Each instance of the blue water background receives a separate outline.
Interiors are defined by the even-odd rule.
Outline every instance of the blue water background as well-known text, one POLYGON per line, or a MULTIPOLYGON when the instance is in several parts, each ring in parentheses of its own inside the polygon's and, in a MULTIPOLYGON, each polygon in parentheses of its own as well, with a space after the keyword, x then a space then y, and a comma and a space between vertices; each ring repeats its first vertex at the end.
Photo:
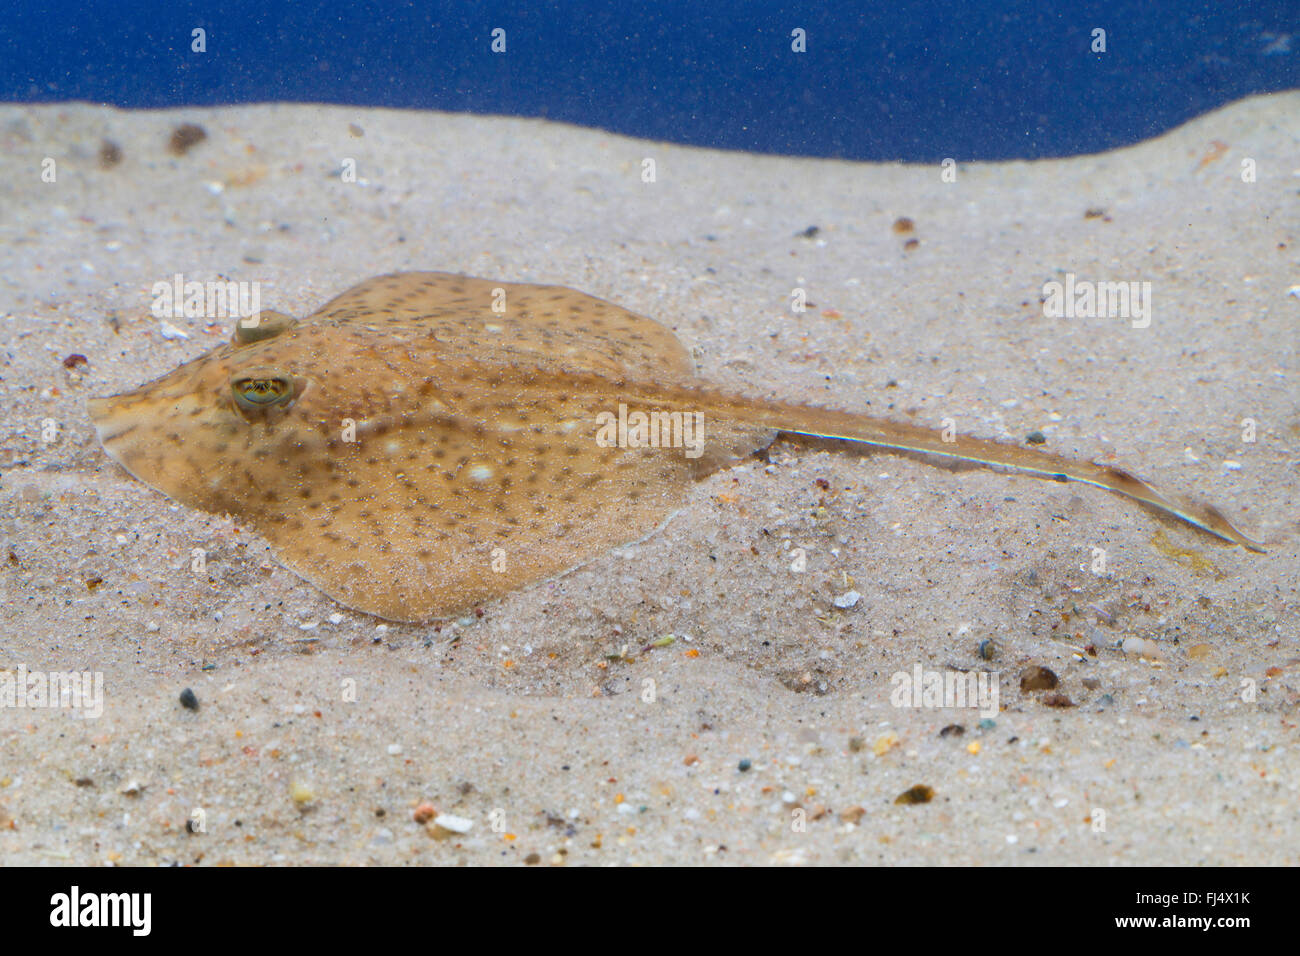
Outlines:
POLYGON ((1102 151, 1156 135, 1203 112, 1253 93, 1297 88, 1300 79, 1300 0, 1225 2, 870 2, 809 3, 664 0, 657 2, 414 2, 98 0, 39 4, 12 0, 0 20, 0 101, 84 100, 126 107, 166 107, 272 101, 300 101, 546 117, 653 139, 756 152, 909 161, 1033 158, 1102 151), (1091 53, 1092 29, 1107 30, 1107 53, 1091 53), (190 51, 192 29, 206 30, 206 53, 190 51), (807 53, 791 52, 794 28, 806 30, 807 53), (491 31, 506 30, 506 53, 491 52, 491 31))

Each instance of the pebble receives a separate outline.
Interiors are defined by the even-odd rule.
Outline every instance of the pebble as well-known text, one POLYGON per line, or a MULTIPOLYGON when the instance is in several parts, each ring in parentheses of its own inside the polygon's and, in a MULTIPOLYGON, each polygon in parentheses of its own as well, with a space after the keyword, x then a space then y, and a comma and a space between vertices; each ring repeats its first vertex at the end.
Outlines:
POLYGON ((174 128, 168 143, 168 151, 176 156, 182 156, 189 152, 193 147, 208 138, 208 134, 202 126, 191 123, 185 123, 174 128))
POLYGON ((98 154, 100 169, 110 169, 122 162, 123 154, 120 145, 110 139, 102 139, 98 154))
POLYGON ((164 320, 160 322, 160 330, 162 337, 166 340, 188 340, 190 336, 187 332, 164 320))
POLYGON ((926 785, 918 784, 898 796, 893 802, 897 805, 912 805, 931 802, 934 794, 933 788, 926 785))
POLYGON ((1032 666, 1022 671, 1020 679, 1020 688, 1022 692, 1029 692, 1041 690, 1050 690, 1056 688, 1059 684, 1059 679, 1055 673, 1049 669, 1041 666, 1032 666))
POLYGON ((394 743, 387 746, 387 753, 391 756, 395 756, 399 755, 403 752, 402 745, 394 743))
POLYGON ((851 590, 835 598, 833 602, 835 607, 843 609, 853 608, 861 598, 861 594, 855 590, 851 590))
POLYGON ((179 694, 179 701, 184 708, 194 711, 198 710, 200 705, 197 696, 191 688, 187 687, 179 694))
POLYGON ((331 614, 328 619, 331 624, 336 625, 340 624, 344 619, 341 613, 336 612, 331 614))

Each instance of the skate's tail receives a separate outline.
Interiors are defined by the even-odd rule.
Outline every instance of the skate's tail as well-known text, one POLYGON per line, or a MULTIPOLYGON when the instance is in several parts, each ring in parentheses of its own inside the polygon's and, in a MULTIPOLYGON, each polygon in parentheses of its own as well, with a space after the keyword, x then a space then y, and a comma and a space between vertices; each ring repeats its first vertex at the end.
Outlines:
POLYGON ((1208 503, 1171 500, 1125 469, 1116 466, 1068 460, 1039 450, 994 441, 944 433, 890 420, 831 409, 769 401, 727 393, 707 387, 664 388, 660 384, 650 404, 661 404, 670 394, 673 406, 698 409, 706 415, 761 426, 785 433, 850 442, 1002 468, 1056 481, 1077 481, 1132 498, 1224 540, 1263 554, 1266 549, 1240 532, 1218 509, 1208 503))

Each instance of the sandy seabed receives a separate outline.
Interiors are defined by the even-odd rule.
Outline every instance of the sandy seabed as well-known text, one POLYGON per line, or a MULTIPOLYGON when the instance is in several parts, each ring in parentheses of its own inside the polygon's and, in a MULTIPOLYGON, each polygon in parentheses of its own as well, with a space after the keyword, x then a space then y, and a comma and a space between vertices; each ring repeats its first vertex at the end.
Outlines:
POLYGON ((77 671, 102 675, 103 712, 0 705, 0 862, 34 864, 1219 864, 1300 862, 1296 512, 1300 93, 1244 100, 1134 148, 1068 160, 959 165, 952 183, 935 167, 776 158, 676 147, 539 121, 297 105, 129 113, 84 105, 0 106, 0 311, 4 335, 0 531, 0 691, 24 672, 77 671), (752 393, 856 409, 1008 441, 1041 431, 1048 451, 1127 464, 1165 489, 1209 500, 1270 552, 1252 555, 1094 489, 780 441, 767 455, 699 482, 663 531, 440 627, 388 624, 343 608, 274 563, 264 541, 230 519, 184 509, 133 480, 99 449, 84 401, 137 386, 223 341, 230 323, 173 318, 180 338, 150 313, 153 283, 173 278, 258 281, 265 306, 301 316, 365 277, 396 270, 434 270, 575 287, 668 323, 695 353, 703 378, 752 393), (1151 318, 1044 316, 1043 284, 1064 279, 1151 282, 1151 318), (894 704, 899 677, 917 672, 983 672, 998 687, 1000 711, 894 704), (201 125, 208 136, 178 156, 167 146, 179 124, 201 125), (1055 689, 1021 684, 1040 667, 1058 676, 1055 689), (791 312, 792 289, 807 290, 808 311, 791 312), (194 547, 207 553, 205 574, 190 571, 194 547))

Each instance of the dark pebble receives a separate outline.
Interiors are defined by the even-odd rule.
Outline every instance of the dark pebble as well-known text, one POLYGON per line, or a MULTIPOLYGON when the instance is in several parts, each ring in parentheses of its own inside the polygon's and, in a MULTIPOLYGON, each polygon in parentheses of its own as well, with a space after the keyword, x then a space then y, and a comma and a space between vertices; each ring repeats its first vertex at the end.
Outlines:
POLYGON ((106 139, 101 142, 98 156, 100 168, 105 170, 113 168, 121 162, 123 154, 119 145, 115 142, 111 140, 106 139))
POLYGON ((193 147, 207 138, 206 130, 202 127, 195 124, 183 124, 174 130, 169 141, 169 151, 178 156, 184 155, 193 147))
POLYGON ((933 788, 925 785, 916 785, 898 796, 893 802, 897 805, 913 805, 931 802, 934 794, 933 788))
POLYGON ((199 701, 193 690, 187 687, 181 693, 179 697, 181 705, 187 709, 197 711, 199 708, 199 701))
POLYGON ((1026 669, 1022 672, 1020 679, 1020 688, 1022 692, 1031 692, 1041 690, 1053 690, 1059 685, 1059 679, 1055 673, 1046 667, 1034 666, 1026 669))

